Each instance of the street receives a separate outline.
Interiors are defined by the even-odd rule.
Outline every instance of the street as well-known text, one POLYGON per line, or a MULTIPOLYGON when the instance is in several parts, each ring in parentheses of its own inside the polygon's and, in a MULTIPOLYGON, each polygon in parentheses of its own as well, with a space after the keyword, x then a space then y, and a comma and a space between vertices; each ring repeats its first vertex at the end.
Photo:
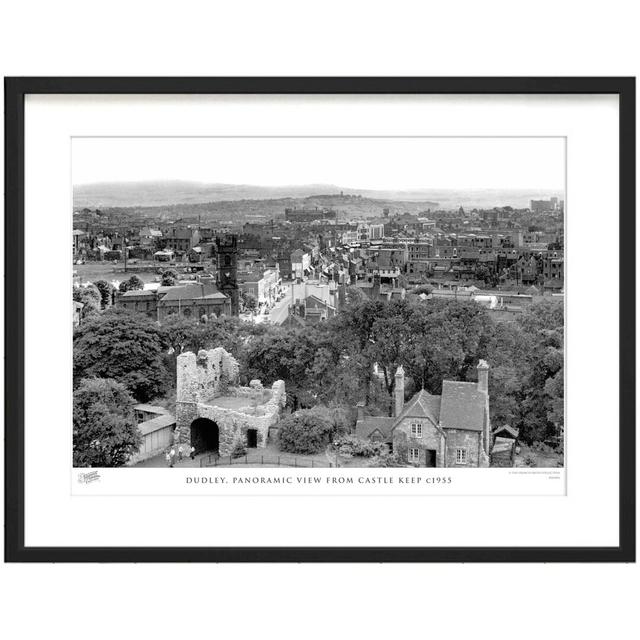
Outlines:
POLYGON ((291 287, 287 286, 286 294, 283 299, 276 303, 276 304, 267 316, 263 316, 266 318, 273 324, 280 324, 285 321, 288 315, 289 306, 292 302, 291 293, 291 287))

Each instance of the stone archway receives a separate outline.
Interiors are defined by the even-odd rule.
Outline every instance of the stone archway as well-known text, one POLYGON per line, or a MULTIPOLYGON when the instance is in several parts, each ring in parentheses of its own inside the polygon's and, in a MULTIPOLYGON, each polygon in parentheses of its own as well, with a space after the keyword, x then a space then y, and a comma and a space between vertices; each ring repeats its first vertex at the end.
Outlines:
POLYGON ((195 453, 213 452, 218 454, 219 450, 219 444, 220 434, 218 425, 212 420, 205 418, 197 418, 191 423, 190 432, 190 438, 191 444, 195 449, 195 453))

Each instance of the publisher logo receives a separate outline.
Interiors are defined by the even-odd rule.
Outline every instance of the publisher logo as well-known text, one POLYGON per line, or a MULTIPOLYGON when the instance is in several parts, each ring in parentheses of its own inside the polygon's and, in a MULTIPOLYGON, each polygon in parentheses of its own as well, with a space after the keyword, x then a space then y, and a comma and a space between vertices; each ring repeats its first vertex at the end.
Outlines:
POLYGON ((88 484, 99 480, 100 476, 98 471, 92 471, 90 472, 80 473, 78 476, 78 482, 81 483, 88 484))

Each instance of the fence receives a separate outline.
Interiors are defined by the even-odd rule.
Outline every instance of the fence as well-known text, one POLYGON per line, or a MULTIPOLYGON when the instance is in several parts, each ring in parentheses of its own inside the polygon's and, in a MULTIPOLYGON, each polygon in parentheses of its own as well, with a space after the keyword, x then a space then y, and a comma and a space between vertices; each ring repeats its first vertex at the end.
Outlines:
POLYGON ((261 465, 306 468, 332 468, 337 465, 328 461, 325 462, 311 458, 304 458, 289 456, 260 455, 258 454, 236 457, 228 456, 220 456, 217 454, 209 454, 200 458, 200 467, 209 467, 241 465, 261 465))

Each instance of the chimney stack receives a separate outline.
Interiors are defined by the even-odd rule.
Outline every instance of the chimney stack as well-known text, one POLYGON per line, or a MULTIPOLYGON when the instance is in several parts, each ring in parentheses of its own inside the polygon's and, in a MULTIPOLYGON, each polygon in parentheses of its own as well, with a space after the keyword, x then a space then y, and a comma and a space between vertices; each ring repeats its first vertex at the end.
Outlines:
POLYGON ((405 384, 404 371, 402 366, 399 366, 395 374, 395 417, 398 417, 401 413, 403 409, 404 404, 405 384))
POLYGON ((480 360, 477 367, 478 377, 477 389, 480 391, 488 394, 488 385, 489 367, 488 363, 484 360, 480 360))

